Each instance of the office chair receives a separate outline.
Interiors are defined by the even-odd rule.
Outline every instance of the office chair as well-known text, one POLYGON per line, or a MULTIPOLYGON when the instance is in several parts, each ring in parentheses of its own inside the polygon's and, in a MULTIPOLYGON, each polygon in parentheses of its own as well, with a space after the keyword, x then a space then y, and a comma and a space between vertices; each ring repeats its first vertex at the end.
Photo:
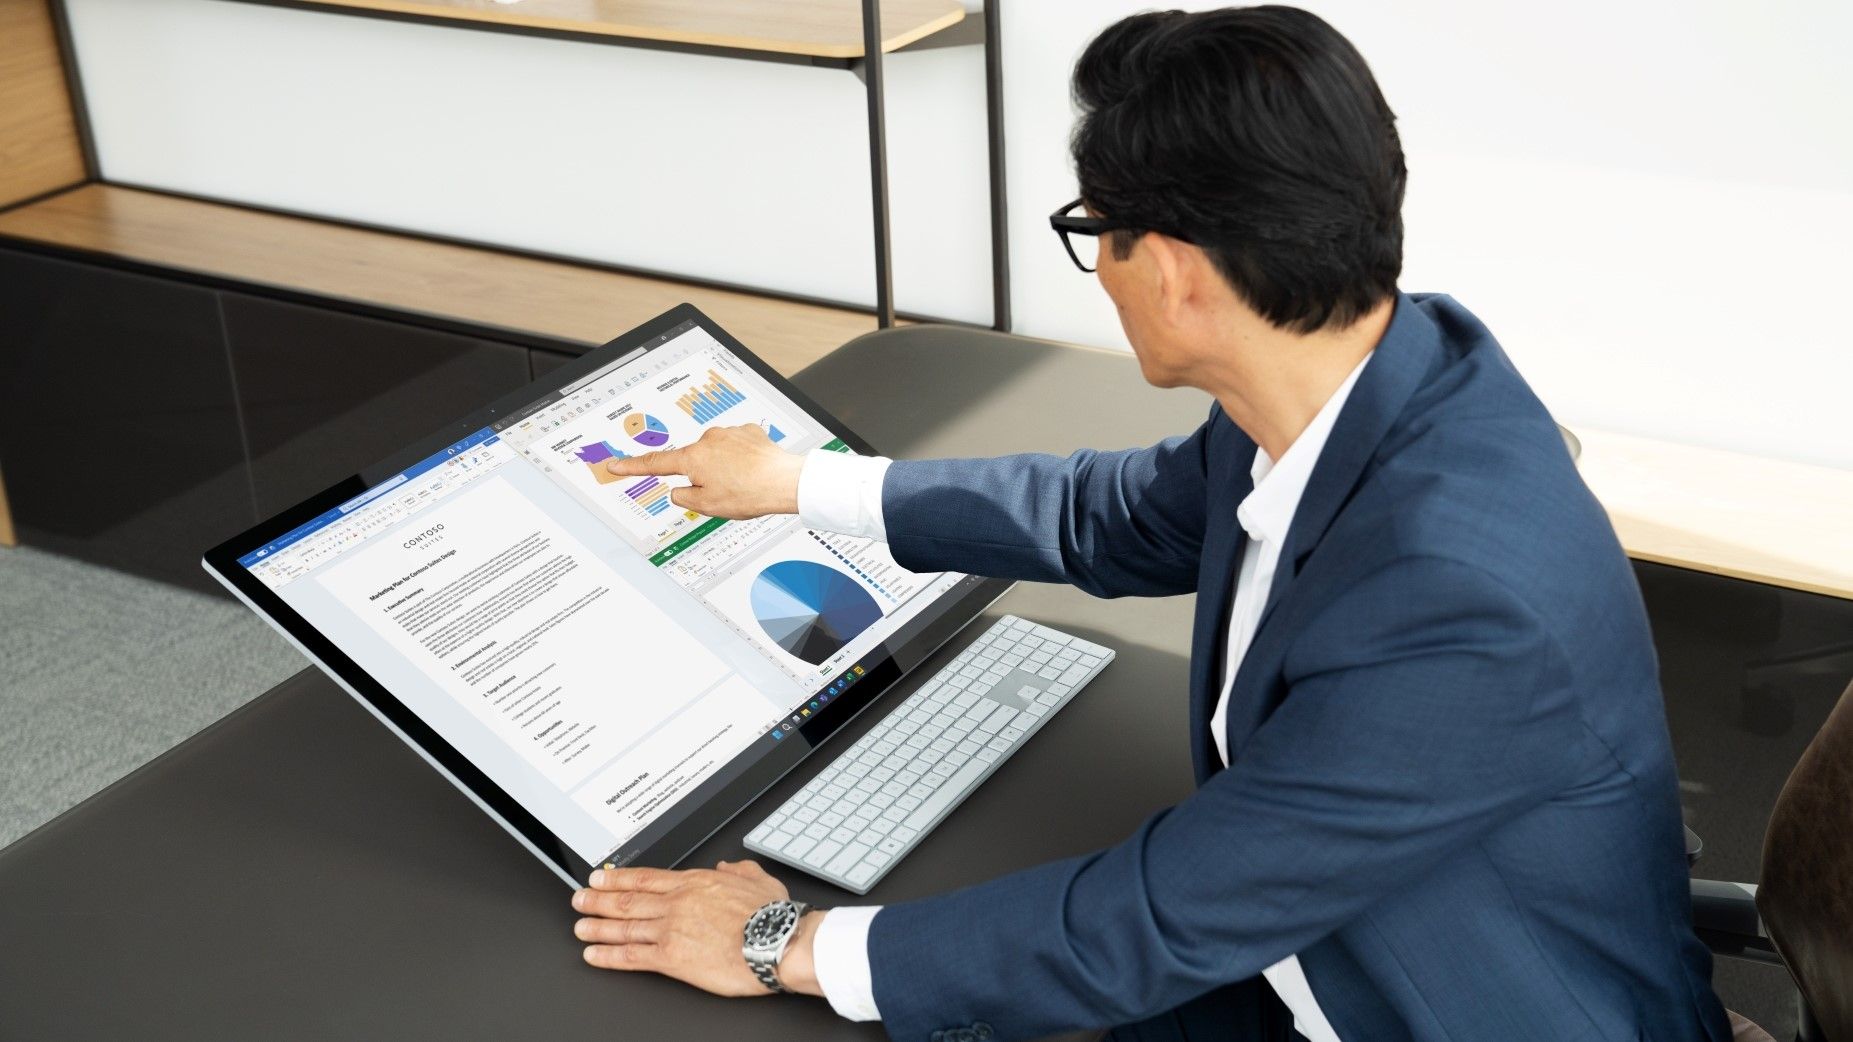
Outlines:
MULTIPOLYGON (((1776 801, 1763 844, 1760 886, 1696 879, 1691 883, 1695 926, 1701 939, 1718 955, 1785 966, 1798 989, 1799 1012, 1797 1042, 1853 1042, 1853 685, 1849 685, 1817 735, 1804 751, 1776 801)), ((1732 1013, 1735 1042, 1774 1042, 1768 1032, 1732 1013)), ((1689 857, 1697 857, 1695 837, 1688 836, 1689 857)))

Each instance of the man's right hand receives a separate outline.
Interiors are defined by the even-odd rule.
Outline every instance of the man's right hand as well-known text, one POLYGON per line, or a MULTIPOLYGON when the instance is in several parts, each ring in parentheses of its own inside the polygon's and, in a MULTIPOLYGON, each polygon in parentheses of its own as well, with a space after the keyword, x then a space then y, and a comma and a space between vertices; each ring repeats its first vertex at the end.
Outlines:
POLYGON ((608 462, 607 470, 617 476, 685 476, 691 483, 689 487, 671 489, 670 500, 677 506, 711 516, 737 520, 798 511, 798 482, 805 457, 780 449, 758 424, 709 428, 695 444, 608 462))

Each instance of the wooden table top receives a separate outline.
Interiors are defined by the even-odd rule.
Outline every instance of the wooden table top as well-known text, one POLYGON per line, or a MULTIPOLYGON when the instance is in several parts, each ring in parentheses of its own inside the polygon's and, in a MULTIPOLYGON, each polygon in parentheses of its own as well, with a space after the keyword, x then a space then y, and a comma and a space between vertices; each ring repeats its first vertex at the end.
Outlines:
POLYGON ((1578 428, 1573 430, 1583 445, 1577 467, 1608 513, 1630 557, 1844 598, 1853 598, 1853 471, 1788 462, 1733 452, 1674 444, 1650 439, 1578 428))

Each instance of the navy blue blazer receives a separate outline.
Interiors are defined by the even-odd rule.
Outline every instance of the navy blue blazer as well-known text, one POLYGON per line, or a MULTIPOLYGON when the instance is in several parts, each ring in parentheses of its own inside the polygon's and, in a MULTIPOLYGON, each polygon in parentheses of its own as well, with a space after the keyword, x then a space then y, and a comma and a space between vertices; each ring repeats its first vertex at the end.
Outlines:
POLYGON ((1015 1038, 1141 1021, 1297 953, 1323 1010, 1344 1039, 1476 1042, 1728 1039, 1730 1030, 1710 984, 1710 955, 1693 935, 1676 779, 1647 619, 1632 571, 1604 513, 1578 476, 1552 420, 1485 327, 1449 296, 1399 296, 1390 326, 1343 407, 1298 507, 1258 631, 1239 668, 1226 722, 1230 767, 1220 767, 1209 735, 1234 579, 1246 537, 1236 519, 1257 446, 1217 408, 1195 433, 1140 450, 895 463, 884 482, 883 508, 893 554, 905 567, 1071 583, 1097 596, 1197 594, 1187 737, 1200 788, 1117 845, 932 898, 889 906, 874 919, 869 939, 874 996, 894 1039, 1015 1038))

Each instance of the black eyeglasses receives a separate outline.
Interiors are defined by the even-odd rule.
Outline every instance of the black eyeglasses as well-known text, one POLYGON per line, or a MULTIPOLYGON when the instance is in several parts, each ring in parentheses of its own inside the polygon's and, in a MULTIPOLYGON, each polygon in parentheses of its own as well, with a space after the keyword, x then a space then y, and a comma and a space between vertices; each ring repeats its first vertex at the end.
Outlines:
MULTIPOLYGON (((1051 214, 1050 223, 1077 267, 1084 273, 1096 272, 1098 258, 1099 238, 1104 233, 1117 230, 1133 230, 1150 231, 1150 229, 1109 218, 1078 215, 1073 212, 1083 207, 1083 200, 1078 198, 1051 214), (1080 246, 1074 241, 1076 235, 1082 236, 1080 246)), ((1188 238, 1172 234, 1172 237, 1188 242, 1188 238)))
POLYGON ((1096 272, 1099 246, 1099 236, 1106 232, 1123 229, 1125 225, 1107 218, 1092 217, 1074 213, 1084 207, 1083 199, 1078 198, 1051 214, 1050 223, 1076 266, 1084 273, 1096 272), (1078 249, 1073 238, 1078 235, 1084 237, 1078 249))

